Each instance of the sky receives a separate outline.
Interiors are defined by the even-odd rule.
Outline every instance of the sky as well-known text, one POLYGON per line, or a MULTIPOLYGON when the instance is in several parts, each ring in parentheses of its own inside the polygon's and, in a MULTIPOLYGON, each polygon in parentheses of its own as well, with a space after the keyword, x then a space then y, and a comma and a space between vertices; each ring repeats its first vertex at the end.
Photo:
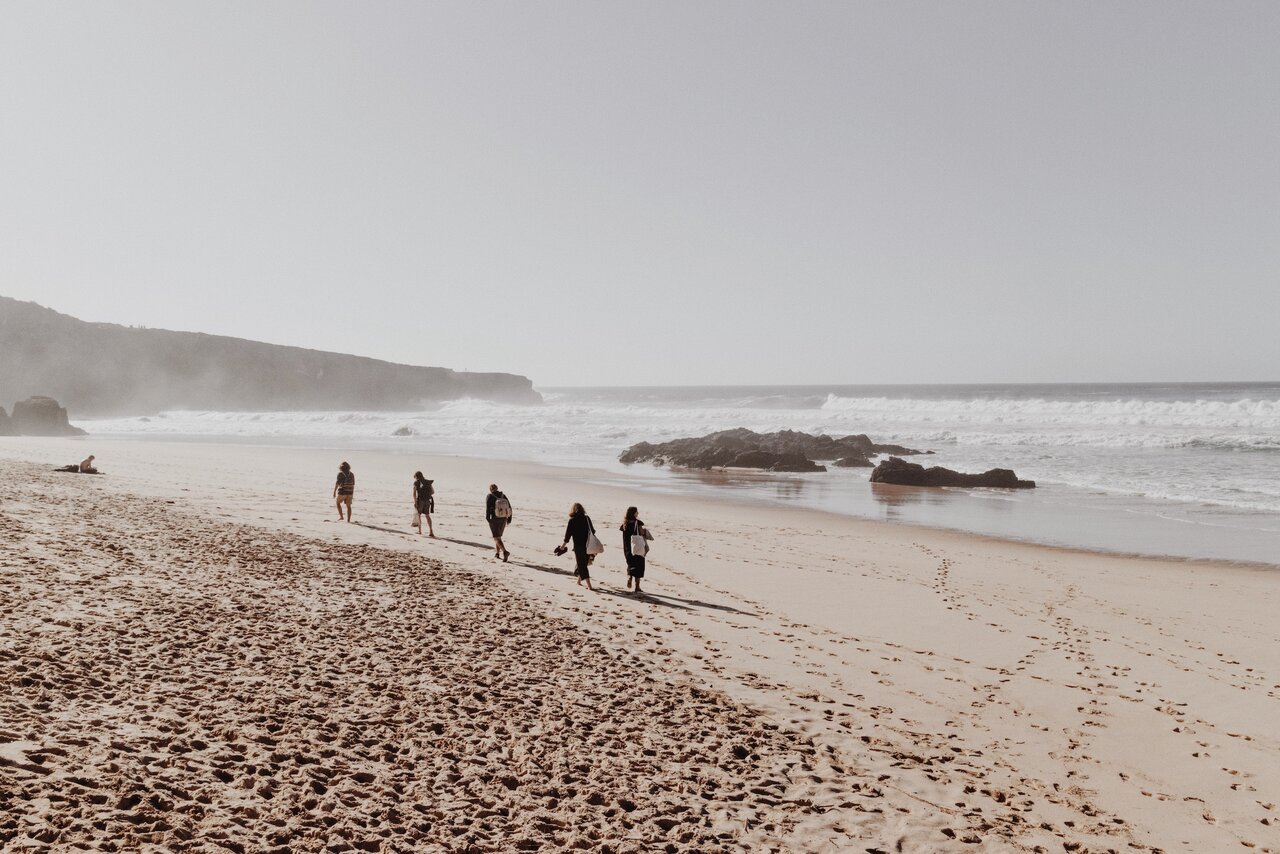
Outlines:
POLYGON ((179 2, 0 2, 0 292, 88 320, 214 333, 420 364, 525 374, 538 386, 701 384, 1280 380, 1280 4, 1272 2, 771 2, 179 2))

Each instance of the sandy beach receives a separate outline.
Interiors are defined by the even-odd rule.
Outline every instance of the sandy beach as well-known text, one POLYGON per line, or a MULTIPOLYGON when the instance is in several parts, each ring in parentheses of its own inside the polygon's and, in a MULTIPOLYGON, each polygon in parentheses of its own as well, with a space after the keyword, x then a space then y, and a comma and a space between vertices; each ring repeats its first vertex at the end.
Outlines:
POLYGON ((1280 570, 1073 552, 787 508, 629 492, 598 472, 456 457, 160 441, 3 439, 0 469, 9 484, 0 511, 0 849, 138 851, 1048 851, 1280 851, 1280 570), (574 586, 571 558, 553 557, 571 501, 583 502, 608 548, 592 571, 596 593, 574 586), (632 503, 657 535, 642 598, 627 593, 617 523, 632 503), (482 512, 486 485, 496 480, 515 505, 508 564, 495 561, 482 512), (411 531, 410 474, 418 468, 437 481, 436 541, 411 531), (354 524, 339 523, 330 496, 337 463, 346 458, 357 475, 354 524), (106 474, 95 477, 52 472, 91 451, 106 474))

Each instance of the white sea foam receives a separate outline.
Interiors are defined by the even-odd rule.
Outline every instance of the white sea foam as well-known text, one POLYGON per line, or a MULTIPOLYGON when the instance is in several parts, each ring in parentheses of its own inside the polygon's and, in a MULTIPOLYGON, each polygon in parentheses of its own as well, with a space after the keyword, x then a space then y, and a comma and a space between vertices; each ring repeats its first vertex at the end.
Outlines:
POLYGON ((1044 483, 1180 503, 1202 503, 1280 513, 1280 391, 1235 397, 1214 388, 1206 398, 1168 399, 1169 391, 1155 388, 1146 398, 1086 392, 1059 395, 948 395, 944 389, 929 395, 853 395, 784 389, 747 393, 730 390, 577 390, 548 393, 543 406, 516 406, 476 400, 451 401, 425 412, 171 412, 149 418, 102 420, 87 426, 95 433, 250 438, 305 442, 398 443, 423 450, 491 452, 562 461, 604 462, 615 459, 620 450, 638 441, 660 441, 736 427, 766 431, 789 429, 834 435, 866 432, 876 440, 938 451, 931 462, 974 471, 1001 465, 1044 483))

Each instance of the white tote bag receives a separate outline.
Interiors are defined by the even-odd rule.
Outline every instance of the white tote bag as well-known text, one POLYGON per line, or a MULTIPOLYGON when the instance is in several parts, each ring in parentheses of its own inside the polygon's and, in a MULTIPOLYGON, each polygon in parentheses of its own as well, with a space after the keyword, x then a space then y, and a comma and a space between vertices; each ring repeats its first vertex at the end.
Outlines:
POLYGON ((645 529, 635 525, 629 541, 631 551, 633 555, 642 557, 646 555, 649 549, 648 540, 645 535, 645 529))
POLYGON ((586 553, 589 555, 598 555, 603 553, 604 549, 604 545, 597 536, 588 516, 587 522, 589 527, 589 531, 585 546, 586 553))

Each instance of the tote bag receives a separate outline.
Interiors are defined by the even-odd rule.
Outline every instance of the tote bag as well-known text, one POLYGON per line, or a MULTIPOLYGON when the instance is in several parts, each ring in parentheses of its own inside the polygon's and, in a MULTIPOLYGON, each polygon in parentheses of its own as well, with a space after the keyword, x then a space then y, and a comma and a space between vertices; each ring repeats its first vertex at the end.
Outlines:
POLYGON ((646 555, 649 549, 648 540, 645 535, 645 530, 637 525, 632 527, 634 532, 631 534, 629 542, 631 551, 633 555, 642 557, 646 555))
POLYGON ((587 522, 589 526, 589 533, 586 542, 586 553, 589 555, 598 555, 603 553, 604 549, 604 545, 596 535, 588 517, 587 522))

